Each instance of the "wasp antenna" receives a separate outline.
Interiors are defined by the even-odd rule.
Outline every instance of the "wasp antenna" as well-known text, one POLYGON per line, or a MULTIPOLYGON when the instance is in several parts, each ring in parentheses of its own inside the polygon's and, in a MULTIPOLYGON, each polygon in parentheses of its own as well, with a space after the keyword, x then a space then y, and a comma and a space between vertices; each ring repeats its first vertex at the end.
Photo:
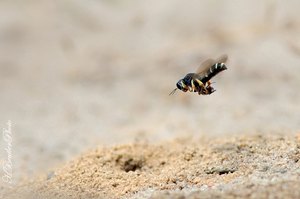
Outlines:
POLYGON ((175 88, 169 95, 169 96, 174 94, 176 92, 177 88, 175 88))

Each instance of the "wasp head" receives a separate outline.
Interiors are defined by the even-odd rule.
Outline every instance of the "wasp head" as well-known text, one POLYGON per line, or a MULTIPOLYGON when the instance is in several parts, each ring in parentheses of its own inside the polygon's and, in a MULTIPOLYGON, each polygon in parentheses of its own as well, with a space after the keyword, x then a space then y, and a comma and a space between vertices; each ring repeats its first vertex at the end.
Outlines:
POLYGON ((174 89, 169 95, 173 95, 176 91, 178 89, 184 92, 187 92, 189 90, 188 87, 185 82, 185 79, 182 79, 178 81, 176 85, 178 87, 174 89))
POLYGON ((187 92, 188 90, 188 86, 185 84, 183 79, 182 79, 178 81, 176 85, 178 89, 184 91, 182 92, 187 92))

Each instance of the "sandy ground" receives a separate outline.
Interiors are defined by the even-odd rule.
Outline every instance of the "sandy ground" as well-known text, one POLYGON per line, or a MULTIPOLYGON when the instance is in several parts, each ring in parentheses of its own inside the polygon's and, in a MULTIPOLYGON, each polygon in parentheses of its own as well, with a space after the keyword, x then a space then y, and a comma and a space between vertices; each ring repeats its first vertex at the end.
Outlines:
MULTIPOLYGON (((91 153, 115 158, 113 151, 120 150, 125 154, 130 154, 130 150, 148 155, 162 148, 161 156, 150 158, 150 166, 157 165, 160 160, 177 162, 171 154, 178 152, 180 158, 186 153, 186 147, 190 146, 192 150, 207 148, 207 155, 213 154, 214 146, 208 145, 201 138, 209 143, 220 142, 222 147, 227 141, 238 147, 241 135, 247 144, 253 139, 259 149, 268 151, 275 147, 278 154, 289 154, 288 142, 296 143, 296 137, 300 130, 300 95, 298 91, 300 86, 300 21, 298 12, 300 4, 297 0, 287 2, 275 1, 182 1, 178 0, 152 1, 151 5, 145 1, 110 0, 70 1, 5 0, 0 2, 0 109, 0 124, 4 129, 8 120, 12 120, 13 187, 17 187, 24 182, 31 181, 52 171, 68 173, 74 163, 68 161, 89 158, 87 151, 99 148, 97 152, 91 153), (214 79, 217 92, 209 96, 202 96, 178 92, 172 96, 168 96, 178 79, 195 70, 201 62, 210 57, 214 58, 224 53, 229 55, 228 70, 214 79), (277 141, 273 134, 281 134, 285 141, 277 141), (182 144, 173 139, 185 139, 182 144), (262 135, 261 139, 252 135, 262 135), (199 145, 193 141, 199 139, 199 145)), ((250 191, 261 185, 251 178, 246 184, 249 174, 241 174, 241 168, 225 177, 232 180, 222 181, 224 175, 205 174, 205 170, 228 153, 224 150, 213 155, 211 160, 204 154, 206 163, 200 160, 199 176, 205 180, 212 180, 213 184, 191 181, 188 170, 197 171, 190 164, 184 164, 188 169, 183 180, 185 192, 172 193, 192 197, 198 194, 240 194, 234 189, 250 191), (240 177, 240 183, 234 184, 234 179, 240 177), (205 185, 218 188, 206 190, 205 185), (198 190, 193 191, 194 184, 198 190)), ((298 183, 297 163, 288 160, 287 178, 280 174, 277 181, 271 184, 273 177, 268 177, 266 172, 262 172, 270 193, 279 194, 279 187, 286 181, 288 190, 298 183)), ((157 184, 161 183, 168 190, 179 189, 180 185, 172 186, 164 181, 152 181, 128 191, 131 198, 134 192, 154 188, 162 191, 157 184)), ((128 196, 118 186, 109 190, 110 184, 103 184, 96 180, 102 191, 95 191, 104 197, 128 196)), ((61 188, 61 181, 69 179, 61 173, 45 184, 52 187, 55 183, 61 188)), ((1 139, 0 146, 1 164, 7 161, 6 142, 1 139)), ((270 168, 276 163, 268 159, 268 153, 253 152, 262 156, 257 161, 268 161, 270 168)), ((143 166, 139 169, 145 177, 156 178, 149 168, 143 166)), ((135 176, 137 172, 125 172, 117 174, 122 180, 130 175, 135 176)), ((5 182, 1 181, 1 192, 11 191, 5 182)), ((85 166, 91 166, 106 161, 94 159, 85 166)), ((84 190, 93 192, 97 189, 87 184, 84 190)), ((172 174, 157 172, 157 178, 172 174)), ((259 169, 245 169, 259 174, 259 169)), ((170 197, 165 193, 157 193, 162 197, 170 197)), ((102 173, 98 178, 105 178, 106 173, 102 173)), ((125 183, 138 183, 133 180, 125 183)), ((244 165, 238 161, 237 166, 244 165)))
POLYGON ((138 143, 107 148, 102 147, 84 154, 60 168, 50 172, 39 179, 13 190, 13 193, 9 193, 5 198, 12 198, 16 194, 28 194, 31 199, 34 192, 40 198, 172 198, 214 198, 218 197, 229 198, 300 198, 300 134, 293 136, 286 136, 278 135, 266 136, 258 135, 229 138, 201 139, 192 141, 188 139, 156 144, 138 143))

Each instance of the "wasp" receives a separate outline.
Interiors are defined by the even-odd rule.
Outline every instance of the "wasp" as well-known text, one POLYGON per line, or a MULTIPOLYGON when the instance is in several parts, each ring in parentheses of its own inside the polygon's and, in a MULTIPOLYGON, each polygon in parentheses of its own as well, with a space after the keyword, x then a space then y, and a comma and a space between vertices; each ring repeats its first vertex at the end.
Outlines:
POLYGON ((208 59, 200 64, 200 65, 195 73, 189 73, 183 78, 178 81, 176 85, 177 87, 169 94, 172 95, 176 92, 177 88, 178 89, 184 92, 190 91, 191 92, 198 92, 199 95, 209 95, 216 91, 211 85, 212 84, 210 80, 219 73, 227 69, 226 65, 225 64, 229 56, 225 55, 221 55, 217 60, 212 59, 208 59))

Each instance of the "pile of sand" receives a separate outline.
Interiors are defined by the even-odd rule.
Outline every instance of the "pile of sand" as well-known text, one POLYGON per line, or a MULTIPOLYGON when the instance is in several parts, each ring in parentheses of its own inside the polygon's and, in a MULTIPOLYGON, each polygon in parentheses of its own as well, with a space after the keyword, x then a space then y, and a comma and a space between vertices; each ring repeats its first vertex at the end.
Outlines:
POLYGON ((62 167, 24 187, 20 187, 16 193, 29 189, 31 195, 33 189, 40 198, 117 198, 123 197, 140 198, 196 198, 224 196, 237 197, 267 197, 280 194, 286 198, 300 197, 300 136, 286 136, 276 135, 264 136, 256 135, 254 136, 241 136, 232 138, 204 139, 197 141, 179 140, 157 144, 139 144, 125 145, 108 148, 100 148, 86 153, 62 167))

